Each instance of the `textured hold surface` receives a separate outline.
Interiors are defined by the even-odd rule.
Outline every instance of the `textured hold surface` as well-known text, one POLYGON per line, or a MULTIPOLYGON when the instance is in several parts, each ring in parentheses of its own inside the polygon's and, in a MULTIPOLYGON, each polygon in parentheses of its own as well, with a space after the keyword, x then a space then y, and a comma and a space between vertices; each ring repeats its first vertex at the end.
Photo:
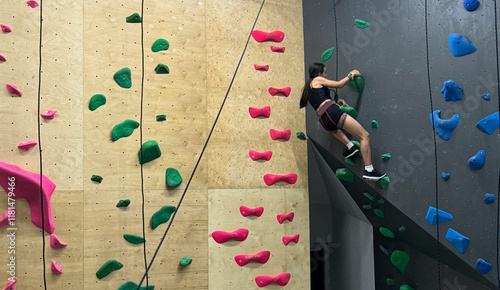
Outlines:
POLYGON ((116 207, 128 207, 129 203, 130 205, 130 200, 128 199, 124 200, 120 200, 116 205, 116 207))
POLYGON ((477 50, 476 46, 463 36, 459 34, 449 34, 448 40, 450 52, 451 52, 453 56, 458 57, 473 53, 477 50))
MULTIPOLYGON (((138 285, 136 283, 129 281, 119 287, 117 290, 136 290, 138 289, 138 285)), ((143 286, 139 287, 139 290, 154 290, 155 286, 153 285, 149 285, 147 286, 143 286)))
POLYGON ((176 209, 174 206, 163 206, 161 209, 154 213, 152 217, 151 222, 152 229, 156 229, 159 225, 165 223, 170 219, 171 215, 176 209))
POLYGON ((42 118, 47 119, 54 119, 55 117, 56 111, 54 110, 48 110, 46 114, 42 113, 40 114, 42 118))
POLYGON ((449 228, 447 233, 446 235, 446 239, 457 248, 460 253, 464 254, 469 243, 469 238, 466 237, 462 235, 456 231, 450 228, 449 228))
POLYGON ((410 286, 406 284, 404 284, 400 286, 400 290, 413 290, 415 289, 410 286))
POLYGON ((270 129, 269 134, 270 132, 270 137, 273 139, 271 140, 282 139, 286 141, 289 141, 291 134, 291 133, 290 129, 288 129, 281 131, 273 129, 270 129))
POLYGON ((348 86, 350 87, 359 93, 363 91, 364 85, 364 81, 361 76, 355 76, 353 79, 348 82, 348 86))
POLYGON ((259 70, 268 71, 269 69, 269 65, 260 65, 254 64, 254 68, 255 70, 259 70))
POLYGON ((270 106, 264 106, 266 107, 258 108, 250 107, 249 109, 249 113, 252 118, 255 118, 259 116, 264 116, 262 117, 269 118, 270 116, 271 110, 270 106))
POLYGON ((296 135, 297 138, 301 140, 305 140, 307 139, 306 135, 302 132, 297 132, 296 135))
POLYGON ((123 88, 130 88, 132 87, 131 70, 128 68, 126 67, 121 69, 114 74, 114 79, 119 86, 123 88))
POLYGON ((489 134, 487 135, 491 135, 495 130, 499 128, 499 121, 500 123, 499 116, 499 112, 497 112, 493 114, 484 118, 477 123, 476 126, 479 129, 483 132, 489 134))
POLYGON ((379 128, 379 125, 377 121, 376 120, 372 120, 371 123, 372 128, 379 128))
POLYGON ((431 114, 430 115, 430 121, 437 135, 444 140, 449 140, 451 137, 451 132, 458 126, 460 119, 459 115, 455 114, 452 118, 448 120, 444 120, 440 118, 440 116, 441 110, 436 110, 431 114))
POLYGON ((396 266, 401 273, 404 273, 404 271, 409 261, 409 257, 407 253, 405 251, 395 250, 391 255, 390 259, 391 259, 392 264, 396 266))
POLYGON ((242 216, 246 217, 249 216, 255 216, 259 217, 263 214, 264 208, 262 207, 251 208, 244 206, 240 206, 239 210, 242 216))
POLYGON ((106 98, 104 95, 100 94, 96 94, 92 96, 89 102, 89 110, 93 111, 97 109, 99 107, 105 104, 106 104, 106 98))
POLYGON ((370 205, 363 205, 362 208, 367 210, 372 209, 372 206, 370 205))
POLYGON ((486 193, 484 197, 484 201, 486 204, 490 204, 494 202, 495 200, 495 196, 494 194, 486 193))
POLYGON ((486 93, 487 94, 482 94, 481 97, 486 100, 490 100, 490 95, 486 93))
POLYGON ((0 27, 3 32, 7 33, 12 31, 10 27, 6 25, 0 24, 0 27))
POLYGON ((340 106, 341 111, 347 114, 353 118, 356 119, 358 115, 358 113, 353 107, 347 106, 340 106))
POLYGON ((268 93, 269 91, 270 95, 275 96, 276 94, 280 94, 286 96, 284 97, 288 97, 289 96, 291 92, 291 88, 290 87, 278 88, 277 88, 272 87, 268 88, 268 93))
POLYGON ((140 164, 143 164, 149 162, 158 158, 161 156, 161 151, 159 147, 157 142, 153 140, 151 140, 144 143, 138 153, 138 156, 140 164))
POLYGON ((458 85, 455 81, 451 80, 448 80, 443 83, 443 87, 441 91, 441 92, 444 96, 444 100, 447 101, 451 101, 455 102, 458 100, 462 100, 463 91, 462 87, 458 85))
POLYGON ((331 58, 332 55, 334 51, 334 47, 332 47, 328 49, 323 52, 321 56, 321 61, 325 62, 326 61, 331 58))
POLYGON ((482 150, 480 150, 476 155, 471 157, 468 161, 468 165, 471 169, 476 170, 478 170, 482 168, 485 162, 485 152, 482 150))
POLYGON ((51 269, 54 274, 58 274, 59 275, 63 273, 63 269, 62 265, 58 265, 57 262, 58 261, 52 260, 51 263, 51 269))
POLYGON ((387 154, 383 154, 382 157, 383 161, 388 161, 391 157, 390 153, 385 153, 387 154))
POLYGON ((22 97, 22 93, 23 94, 15 85, 11 84, 6 84, 7 90, 8 90, 10 94, 15 95, 22 97))
POLYGON ((479 258, 476 262, 475 266, 477 270, 479 270, 481 273, 486 274, 491 270, 492 266, 492 265, 481 258, 479 258))
POLYGON ((429 208, 426 216, 425 219, 428 223, 432 225, 436 225, 438 222, 441 223, 453 220, 453 216, 450 214, 444 211, 440 210, 435 210, 437 209, 429 205, 429 208))
POLYGON ((451 175, 448 173, 442 172, 442 178, 446 181, 450 179, 451 175))
POLYGON ((140 244, 145 242, 144 238, 140 236, 131 234, 124 234, 123 236, 126 241, 133 244, 140 244))
POLYGON ((270 46, 271 51, 273 52, 277 52, 284 53, 285 51, 285 47, 280 47, 270 46))
POLYGON ((157 115, 156 117, 156 121, 165 121, 166 119, 166 115, 162 114, 163 115, 157 115))
POLYGON ((293 173, 283 175, 269 174, 264 175, 263 179, 264 179, 266 185, 270 186, 279 181, 283 181, 289 184, 295 184, 297 180, 297 174, 293 173))
POLYGON ((395 237, 394 233, 389 229, 384 227, 380 227, 379 229, 380 233, 386 237, 393 238, 395 237))
POLYGON ((258 42, 271 41, 278 42, 278 43, 283 41, 284 37, 284 33, 280 31, 276 31, 270 32, 270 33, 257 30, 253 30, 251 34, 254 39, 258 42))
POLYGON ((390 278, 386 278, 386 283, 389 287, 390 286, 394 285, 394 280, 390 278))
POLYGON ((370 193, 364 192, 363 195, 367 198, 372 201, 375 201, 375 199, 370 193))
POLYGON ((50 247, 56 249, 58 249, 63 248, 67 246, 67 243, 64 243, 60 241, 58 237, 54 234, 51 234, 50 237, 50 247))
POLYGON ((39 4, 35 1, 28 1, 26 2, 31 8, 35 8, 39 6, 39 4))
POLYGON ((0 228, 6 226, 15 221, 15 210, 16 210, 14 206, 13 206, 11 207, 10 207, 6 210, 5 210, 0 219, 0 228))
POLYGON ((268 285, 273 283, 278 285, 281 286, 286 286, 288 283, 290 279, 291 275, 290 273, 281 273, 281 274, 274 276, 267 276, 263 275, 261 276, 257 276, 255 279, 256 284, 257 282, 258 287, 264 287, 268 285))
POLYGON ((464 7, 466 10, 471 12, 477 9, 480 3, 478 0, 464 0, 463 3, 464 7))
POLYGON ((92 175, 91 178, 92 181, 99 183, 101 183, 103 179, 101 176, 97 175, 92 175))
POLYGON ((357 27, 363 29, 369 27, 370 25, 369 23, 359 19, 355 19, 354 22, 357 27))
POLYGON ((220 231, 214 231, 212 234, 212 238, 218 243, 224 243, 230 240, 241 241, 245 241, 248 236, 249 231, 246 229, 242 228, 232 232, 220 231))
POLYGON ((13 279, 9 281, 3 289, 4 290, 16 290, 17 277, 13 277, 13 279))
POLYGON ((33 141, 27 141, 29 142, 19 143, 17 147, 20 149, 27 150, 28 150, 33 147, 37 145, 37 142, 33 141))
POLYGON ((381 187, 384 188, 388 186, 390 182, 390 180, 389 176, 386 176, 381 179, 380 180, 381 187))
POLYGON ((155 72, 158 74, 169 74, 170 72, 169 67, 166 65, 159 63, 161 64, 158 64, 155 68, 155 72))
POLYGON ((293 241, 294 243, 298 243, 300 235, 301 234, 294 234, 296 235, 288 236, 283 236, 282 239, 283 244, 286 246, 291 242, 293 241))
POLYGON ((126 18, 126 22, 129 23, 141 23, 142 21, 142 20, 141 16, 137 13, 133 13, 133 14, 127 17, 126 18))
POLYGON ((151 50, 154 52, 162 51, 164 50, 168 50, 169 46, 169 42, 167 40, 163 39, 159 38, 161 39, 157 39, 152 46, 151 50))
POLYGON ((384 214, 382 210, 380 209, 374 209, 374 211, 375 215, 380 216, 378 217, 384 218, 384 214))
POLYGON ((389 254, 388 250, 384 247, 381 245, 379 245, 379 249, 386 255, 388 256, 389 254))
POLYGON ((97 278, 100 279, 101 279, 107 276, 114 271, 121 269, 123 266, 123 264, 122 264, 116 260, 108 260, 108 261, 104 263, 96 273, 97 278))
POLYGON ((353 182, 354 178, 354 176, 352 172, 349 169, 345 168, 338 168, 335 173, 338 179, 350 182, 353 182))
POLYGON ((287 221, 292 222, 294 218, 294 212, 290 212, 292 213, 284 214, 278 214, 277 217, 278 222, 281 224, 286 220, 289 220, 287 221))
POLYGON ((0 54, 0 61, 6 61, 6 60, 5 56, 0 54))
POLYGON ((272 155, 272 151, 258 152, 254 150, 250 150, 249 153, 250 158, 254 161, 262 159, 268 161, 271 159, 272 155))
POLYGON ((251 262, 256 262, 261 264, 265 264, 269 259, 270 255, 270 251, 262 251, 252 255, 236 255, 234 259, 235 261, 240 267, 245 265, 251 262))
POLYGON ((167 168, 166 171, 166 182, 168 186, 173 187, 178 186, 183 180, 180 174, 177 169, 171 168, 167 168))
POLYGON ((192 263, 192 259, 190 258, 183 257, 183 259, 182 257, 179 263, 182 266, 186 266, 192 263))

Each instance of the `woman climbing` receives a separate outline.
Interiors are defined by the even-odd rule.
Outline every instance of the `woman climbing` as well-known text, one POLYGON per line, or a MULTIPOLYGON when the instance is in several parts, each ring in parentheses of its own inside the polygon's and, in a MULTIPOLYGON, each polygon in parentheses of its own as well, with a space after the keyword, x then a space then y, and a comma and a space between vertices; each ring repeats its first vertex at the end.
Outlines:
POLYGON ((354 156, 359 151, 341 129, 356 137, 360 142, 360 148, 365 167, 363 178, 376 181, 384 177, 387 174, 382 174, 375 170, 371 162, 371 157, 369 139, 369 133, 353 118, 340 110, 340 105, 347 106, 346 102, 340 98, 337 103, 331 99, 330 94, 329 87, 338 88, 342 88, 351 80, 356 76, 360 76, 359 71, 355 70, 351 71, 348 76, 339 81, 334 81, 326 79, 326 68, 324 64, 320 63, 313 63, 309 68, 309 78, 304 86, 300 103, 300 108, 304 108, 309 102, 315 110, 323 127, 328 131, 333 132, 333 135, 347 147, 344 151, 343 156, 347 158, 354 156))

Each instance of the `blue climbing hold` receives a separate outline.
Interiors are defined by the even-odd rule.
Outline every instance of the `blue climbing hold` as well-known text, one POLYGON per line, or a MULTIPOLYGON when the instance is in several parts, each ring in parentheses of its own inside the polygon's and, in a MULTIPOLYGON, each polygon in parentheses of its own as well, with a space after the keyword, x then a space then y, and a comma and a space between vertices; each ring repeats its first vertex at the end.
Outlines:
POLYGON ((490 100, 490 95, 486 93, 487 94, 482 94, 481 97, 486 100, 490 100))
POLYGON ((443 87, 441 91, 441 92, 444 96, 444 100, 447 101, 451 101, 455 102, 458 100, 462 100, 462 94, 463 90, 455 81, 451 80, 448 80, 443 83, 443 87))
POLYGON ((499 111, 495 113, 486 117, 479 121, 476 125, 476 127, 485 133, 489 135, 491 135, 498 127, 499 129, 499 121, 500 123, 499 116, 499 111))
POLYGON ((430 121, 433 126, 435 131, 438 136, 444 140, 449 140, 451 136, 451 132, 458 126, 460 119, 459 115, 455 114, 452 118, 448 120, 444 120, 439 117, 441 110, 435 110, 430 116, 430 121))
POLYGON ((477 50, 476 46, 463 36, 459 34, 449 34, 448 40, 449 44, 449 48, 454 57, 458 57, 473 53, 477 50))
POLYGON ((475 0, 464 0, 463 4, 465 9, 472 12, 473 11, 477 9, 480 3, 479 1, 475 0))
POLYGON ((434 207, 430 206, 427 214, 425 220, 428 222, 432 225, 434 225, 438 223, 438 215, 439 217, 439 223, 440 223, 453 220, 453 216, 450 214, 446 212, 441 210, 437 210, 434 207))
POLYGON ((493 203, 495 200, 495 196, 494 194, 486 193, 484 198, 484 202, 487 204, 493 203))
POLYGON ((481 273, 486 274, 491 270, 492 267, 493 266, 484 260, 480 258, 476 261, 476 262, 475 266, 477 270, 479 270, 481 273))
POLYGON ((482 168, 485 162, 485 152, 482 150, 480 150, 476 155, 471 157, 468 161, 468 165, 471 169, 476 170, 478 170, 482 168))
POLYGON ((447 233, 446 235, 446 239, 456 247, 462 254, 466 252, 465 251, 469 243, 470 239, 462 235, 456 231, 450 228, 449 228, 447 233))
POLYGON ((446 181, 450 179, 451 175, 448 173, 442 172, 442 178, 446 181))

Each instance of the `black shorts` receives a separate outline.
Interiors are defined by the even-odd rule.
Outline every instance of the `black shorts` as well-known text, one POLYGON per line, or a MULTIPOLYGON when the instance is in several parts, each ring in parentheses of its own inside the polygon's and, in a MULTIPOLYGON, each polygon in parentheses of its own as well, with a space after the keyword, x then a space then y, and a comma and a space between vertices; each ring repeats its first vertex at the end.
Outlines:
POLYGON ((319 118, 320 121, 322 125, 327 131, 331 131, 335 132, 339 129, 342 129, 345 120, 347 116, 337 105, 331 105, 319 118))

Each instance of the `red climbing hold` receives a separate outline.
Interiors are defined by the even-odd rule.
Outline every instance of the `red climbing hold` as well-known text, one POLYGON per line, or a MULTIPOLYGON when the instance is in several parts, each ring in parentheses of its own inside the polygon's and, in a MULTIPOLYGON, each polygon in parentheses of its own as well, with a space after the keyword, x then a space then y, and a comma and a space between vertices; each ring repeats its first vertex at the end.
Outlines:
POLYGON ((12 31, 10 27, 6 25, 0 24, 0 27, 3 32, 7 33, 12 31))
POLYGON ((45 231, 51 234, 54 232, 55 227, 52 220, 51 207, 50 199, 56 186, 51 180, 44 175, 42 175, 42 200, 40 200, 40 174, 24 170, 17 166, 8 163, 0 162, 0 185, 12 199, 17 199, 22 198, 27 201, 30 209, 32 223, 37 227, 42 228, 42 221, 44 226, 45 231), (41 209, 42 205, 44 214, 42 219, 41 209))
POLYGON ((250 158, 254 161, 261 159, 268 161, 271 159, 272 155, 272 151, 259 152, 252 150, 250 150, 249 153, 250 158))
POLYGON ((241 241, 242 241, 246 240, 249 231, 246 229, 241 228, 243 229, 239 229, 232 232, 218 231, 214 231, 212 234, 213 239, 218 243, 224 243, 230 240, 241 241))
POLYGON ((4 286, 3 290, 16 290, 17 277, 13 277, 12 279, 9 279, 9 281, 5 287, 4 286))
POLYGON ((53 273, 61 275, 63 271, 62 265, 58 265, 56 261, 54 260, 52 260, 51 265, 51 269, 53 273))
POLYGON ((58 249, 63 248, 67 246, 67 243, 60 242, 59 238, 54 234, 51 234, 50 237, 50 244, 51 248, 58 249))
POLYGON ((27 141, 29 142, 20 143, 18 144, 18 148, 25 150, 28 150, 33 147, 37 145, 37 142, 33 141, 27 141))
POLYGON ((239 266, 243 266, 251 262, 256 262, 261 264, 265 264, 268 260, 270 256, 270 251, 262 251, 258 253, 253 255, 236 255, 234 259, 239 266))
POLYGON ((269 118, 271 113, 270 106, 266 106, 262 108, 257 108, 251 107, 249 108, 249 112, 252 118, 255 118, 259 116, 263 116, 267 118, 269 118))
POLYGON ((281 274, 274 276, 258 276, 254 279, 259 287, 263 287, 268 285, 272 283, 274 283, 280 286, 286 286, 288 283, 290 279, 291 275, 290 273, 281 273, 281 274))
POLYGON ((6 85, 8 91, 9 91, 10 95, 11 94, 17 95, 21 97, 22 95, 22 93, 15 85, 9 84, 6 85))
POLYGON ((5 226, 9 224, 9 220, 10 221, 15 221, 15 207, 11 207, 5 211, 0 219, 0 228, 5 226), (10 216, 10 220, 9 219, 10 216))
POLYGON ((264 209, 263 207, 249 208, 245 206, 240 206, 240 208, 239 209, 242 216, 246 217, 251 215, 259 217, 263 214, 264 209))
POLYGON ((292 240, 294 243, 298 243, 300 235, 298 234, 291 236, 283 236, 282 240, 284 244, 284 245, 288 245, 292 240))
POLYGON ((57 111, 53 110, 48 110, 48 112, 44 114, 45 113, 42 113, 40 114, 42 118, 47 119, 54 119, 55 117, 55 115, 57 111))
POLYGON ((295 184, 297 180, 297 174, 293 173, 290 173, 285 175, 265 174, 263 178, 266 184, 266 185, 270 186, 279 181, 284 181, 288 183, 289 184, 295 184))
POLYGON ((269 65, 260 65, 254 64, 255 71, 256 70, 261 70, 268 71, 269 69, 269 65))
POLYGON ((5 56, 4 56, 0 54, 0 61, 6 61, 6 60, 5 56))
POLYGON ((39 4, 35 1, 28 1, 26 2, 31 8, 35 8, 39 6, 39 4))
POLYGON ((285 51, 285 47, 280 47, 270 46, 271 51, 273 52, 277 52, 284 53, 285 51))
POLYGON ((280 88, 276 88, 270 87, 268 90, 269 93, 273 96, 277 94, 281 94, 285 96, 286 97, 288 97, 291 91, 291 89, 290 87, 280 88))
POLYGON ((278 42, 282 42, 284 38, 284 33, 280 31, 276 31, 270 32, 270 33, 257 30, 253 30, 252 33, 253 38, 258 42, 262 42, 270 40, 271 41, 278 42))
POLYGON ((288 214, 278 214, 277 217, 278 222, 281 224, 286 220, 290 221, 291 222, 292 222, 294 217, 294 213, 292 212, 288 214))
POLYGON ((290 139, 291 131, 288 129, 281 131, 276 130, 272 129, 270 129, 270 135, 273 140, 279 139, 283 139, 283 140, 287 141, 290 139))

